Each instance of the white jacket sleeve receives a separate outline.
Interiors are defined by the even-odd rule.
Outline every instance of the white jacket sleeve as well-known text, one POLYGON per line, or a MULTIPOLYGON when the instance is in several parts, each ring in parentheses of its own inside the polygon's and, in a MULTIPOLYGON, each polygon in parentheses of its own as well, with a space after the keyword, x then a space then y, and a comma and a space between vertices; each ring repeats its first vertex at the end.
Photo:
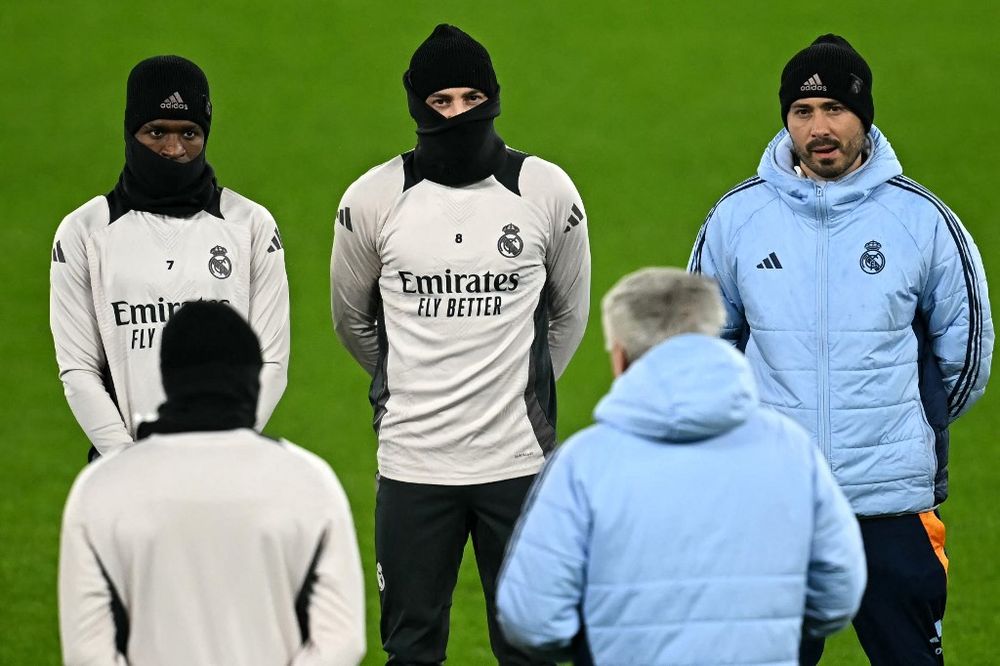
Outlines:
POLYGON ((71 216, 63 220, 55 236, 50 273, 50 325, 55 346, 59 374, 70 409, 93 445, 104 455, 128 445, 133 441, 115 403, 105 387, 104 379, 107 363, 93 302, 85 229, 79 221, 71 216))
POLYGON ((69 666, 126 666, 126 659, 116 648, 116 629, 112 607, 114 595, 110 582, 106 577, 97 555, 88 539, 86 519, 85 480, 92 467, 83 471, 71 490, 64 512, 60 544, 58 584, 59 610, 59 623, 64 665, 69 666))
POLYGON ((580 606, 583 598, 591 524, 591 516, 584 490, 575 478, 570 456, 572 444, 570 440, 547 463, 530 493, 510 544, 498 582, 496 603, 498 621, 507 639, 541 657, 558 660, 571 658, 574 639, 582 629, 580 606))
POLYGON ((326 501, 328 509, 328 526, 316 556, 317 560, 305 584, 311 587, 304 609, 308 624, 308 638, 291 662, 291 666, 357 666, 364 656, 366 649, 364 584, 360 558, 353 521, 347 498, 339 482, 331 473, 330 493, 326 501))
POLYGON ((261 373, 261 389, 257 412, 256 427, 259 431, 266 425, 282 396, 287 384, 287 375, 290 347, 290 327, 289 292, 285 266, 285 253, 277 225, 268 214, 266 219, 255 225, 252 246, 249 309, 249 322, 260 340, 263 362, 261 373))
POLYGON ((330 272, 333 323, 337 336, 354 358, 370 375, 374 374, 378 360, 378 327, 377 316, 380 305, 379 279, 382 265, 376 246, 377 214, 372 206, 366 205, 356 182, 344 195, 334 223, 335 233, 330 272))
POLYGON ((859 526, 848 502, 836 482, 818 448, 811 446, 814 460, 814 531, 807 580, 807 592, 803 630, 809 636, 819 638, 829 635, 845 627, 857 612, 865 589, 867 574, 865 557, 859 526))

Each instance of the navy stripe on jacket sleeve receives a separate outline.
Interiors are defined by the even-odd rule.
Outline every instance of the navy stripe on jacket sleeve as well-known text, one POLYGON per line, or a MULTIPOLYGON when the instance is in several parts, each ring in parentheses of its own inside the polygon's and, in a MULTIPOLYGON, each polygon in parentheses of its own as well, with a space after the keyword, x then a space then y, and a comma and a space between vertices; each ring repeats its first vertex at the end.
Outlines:
POLYGON ((943 202, 923 186, 908 178, 898 176, 888 180, 889 184, 919 196, 930 202, 942 216, 958 250, 964 276, 969 306, 969 334, 966 347, 966 355, 962 370, 948 398, 949 412, 952 417, 958 416, 967 402, 978 379, 980 368, 983 318, 980 289, 972 254, 960 224, 954 215, 943 202))
POLYGON ((705 241, 708 224, 719 205, 728 198, 738 193, 755 186, 763 183, 765 181, 756 175, 743 181, 731 189, 720 198, 708 213, 696 239, 695 248, 688 266, 688 272, 699 274, 702 272, 701 261, 702 253, 705 241))

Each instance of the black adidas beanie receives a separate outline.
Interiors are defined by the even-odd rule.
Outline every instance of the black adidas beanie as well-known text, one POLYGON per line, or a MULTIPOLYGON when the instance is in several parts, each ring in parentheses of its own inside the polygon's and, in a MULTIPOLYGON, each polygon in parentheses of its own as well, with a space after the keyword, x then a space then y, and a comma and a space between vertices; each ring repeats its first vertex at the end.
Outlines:
POLYGON ((200 126, 207 137, 210 131, 212 111, 207 78, 202 70, 194 63, 182 57, 169 55, 152 57, 138 63, 130 72, 127 82, 125 120, 125 130, 132 135, 145 123, 157 119, 186 120, 194 122, 200 126))
POLYGON ((826 34, 819 37, 808 47, 799 52, 787 63, 782 72, 779 94, 782 121, 787 128, 787 114, 793 102, 799 99, 815 97, 836 99, 856 114, 862 122, 867 133, 874 119, 874 105, 872 95, 872 73, 867 63, 845 38, 832 34, 826 34))
POLYGON ((191 392, 188 384, 196 382, 203 387, 213 387, 221 391, 229 389, 224 383, 244 379, 254 382, 262 366, 262 356, 257 336, 243 317, 227 304, 208 301, 195 301, 184 304, 169 320, 163 331, 160 358, 161 373, 164 389, 168 398, 179 393, 191 392))
POLYGON ((423 99, 440 90, 455 87, 468 87, 478 89, 490 97, 494 97, 500 88, 488 53, 484 46, 455 26, 440 23, 424 42, 414 52, 405 78, 413 92, 423 99))

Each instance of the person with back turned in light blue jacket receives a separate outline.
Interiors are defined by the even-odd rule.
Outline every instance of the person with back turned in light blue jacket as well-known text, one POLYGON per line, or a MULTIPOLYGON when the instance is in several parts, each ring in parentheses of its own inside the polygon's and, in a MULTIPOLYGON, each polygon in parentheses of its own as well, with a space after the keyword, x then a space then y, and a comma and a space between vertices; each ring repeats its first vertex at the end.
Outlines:
POLYGON ((577 664, 796 664, 801 632, 823 637, 846 625, 858 607, 865 584, 865 566, 858 524, 822 457, 802 429, 790 419, 760 405, 752 370, 744 356, 716 337, 725 317, 715 281, 677 269, 649 268, 624 277, 603 299, 603 319, 616 382, 594 411, 597 424, 570 438, 547 464, 529 496, 501 572, 497 601, 499 623, 509 641, 555 659, 573 658, 577 664))
MULTIPOLYGON (((873 124, 872 70, 844 38, 828 33, 792 57, 782 72, 779 96, 784 127, 766 149, 756 175, 732 189, 715 205, 697 238, 688 269, 717 278, 729 317, 722 336, 744 351, 757 376, 762 401, 803 425, 821 452, 859 517, 868 566, 868 588, 853 626, 871 664, 917 666, 943 663, 942 626, 948 584, 943 525, 936 510, 948 493, 948 426, 982 396, 989 376, 994 336, 981 255, 957 216, 926 188, 906 177, 888 140, 873 124)), ((817 664, 823 649, 821 640, 803 643, 801 664, 817 664)))

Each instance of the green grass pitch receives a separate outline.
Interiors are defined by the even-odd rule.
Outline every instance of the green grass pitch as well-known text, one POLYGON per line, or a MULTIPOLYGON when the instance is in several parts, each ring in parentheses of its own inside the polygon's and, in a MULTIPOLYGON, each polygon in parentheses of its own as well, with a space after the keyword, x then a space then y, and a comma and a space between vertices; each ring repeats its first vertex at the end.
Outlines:
MULTIPOLYGON (((123 161, 122 128, 125 77, 134 62, 157 53, 180 53, 200 63, 211 79, 216 115, 207 154, 224 184, 268 206, 282 226, 291 285, 293 342, 289 387, 268 429, 320 453, 335 467, 352 501, 368 580, 369 664, 381 663, 372 536, 375 453, 364 375, 339 345, 330 326, 328 272, 333 218, 341 192, 364 170, 414 145, 400 79, 413 49, 439 21, 455 22, 488 45, 503 89, 503 113, 496 126, 510 145, 560 163, 576 181, 587 206, 594 263, 593 304, 624 273, 646 265, 683 265, 706 211, 727 188, 753 173, 763 148, 780 126, 777 93, 779 71, 790 56, 822 32, 844 33, 868 60, 875 74, 876 122, 894 144, 906 171, 948 202, 975 236, 993 278, 1000 276, 997 187, 1000 134, 997 129, 1000 5, 988 2, 872 2, 853 0, 826 3, 710 2, 343 2, 194 2, 146 3, 11 0, 0 11, 0 201, 2 205, 2 427, 0 467, 0 664, 59 664, 55 579, 60 515, 69 486, 88 448, 61 394, 47 320, 48 265, 53 234, 61 216, 114 184, 123 161)), ((994 602, 1000 595, 1000 522, 994 478, 1000 468, 996 389, 953 429, 952 498, 943 508, 952 567, 943 643, 951 664, 992 664, 1000 625, 994 602)), ((584 341, 560 386, 559 433, 565 437, 589 423, 591 409, 611 381, 595 309, 584 341)), ((491 664, 478 579, 469 552, 455 596, 449 663, 491 664)), ((826 664, 865 664, 849 631, 830 643, 826 664)))

